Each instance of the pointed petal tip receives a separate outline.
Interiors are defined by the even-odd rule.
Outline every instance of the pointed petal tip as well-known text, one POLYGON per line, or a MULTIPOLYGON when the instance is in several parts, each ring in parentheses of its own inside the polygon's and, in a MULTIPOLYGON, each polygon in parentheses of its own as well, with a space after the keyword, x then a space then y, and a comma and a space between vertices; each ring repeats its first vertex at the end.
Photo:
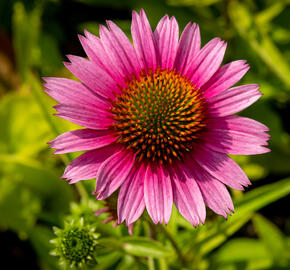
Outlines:
POLYGON ((98 37, 87 30, 85 28, 84 31, 85 38, 89 39, 93 37, 97 38, 98 40, 98 37))
MULTIPOLYGON (((49 83, 47 82, 52 78, 50 77, 41 77, 41 78, 45 83, 49 83)), ((44 85, 44 84, 43 83, 43 85, 44 85)))
POLYGON ((219 213, 218 214, 222 216, 225 220, 228 220, 228 214, 225 210, 219 213))
POLYGON ((99 30, 100 36, 104 34, 104 32, 108 31, 108 30, 105 25, 100 24, 99 26, 99 30))
POLYGON ((51 148, 55 140, 50 140, 52 141, 48 141, 47 144, 51 146, 51 148))
POLYGON ((133 223, 132 223, 128 225, 128 231, 131 236, 133 235, 133 223))
POLYGON ((95 216, 99 216, 101 214, 109 211, 109 207, 105 207, 107 208, 103 208, 96 211, 94 213, 95 216))
POLYGON ((205 223, 205 218, 200 220, 201 225, 204 225, 205 223))
POLYGON ((73 63, 69 62, 63 61, 63 65, 67 68, 69 68, 72 64, 73 63))
POLYGON ((66 54, 65 56, 68 60, 69 58, 70 63, 72 61, 70 60, 74 57, 73 56, 72 54, 66 54))
POLYGON ((115 217, 111 216, 109 217, 102 222, 104 224, 106 224, 114 220, 114 218, 115 217))
POLYGON ((98 200, 103 200, 107 198, 107 197, 109 197, 104 194, 101 194, 101 193, 97 195, 96 198, 98 200))
POLYGON ((78 37, 80 41, 81 42, 86 39, 83 35, 79 34, 77 34, 78 37))
MULTIPOLYGON (((176 16, 173 16, 170 18, 171 22, 175 21, 173 22, 177 22, 176 18, 174 17, 176 16)), ((168 16, 167 13, 166 15, 168 16)))
POLYGON ((88 34, 92 34, 86 29, 84 29, 84 33, 86 37, 87 35, 88 34))
POLYGON ((263 148, 264 152, 260 152, 262 153, 260 154, 267 153, 271 152, 271 149, 264 147, 263 148))
POLYGON ((134 17, 139 16, 138 12, 135 10, 133 10, 132 13, 132 18, 136 18, 134 17))
POLYGON ((247 185, 245 184, 243 185, 241 184, 239 189, 236 190, 244 191, 246 189, 243 187, 247 187, 247 185))
POLYGON ((115 221, 112 225, 113 228, 115 228, 119 225, 117 221, 115 221))

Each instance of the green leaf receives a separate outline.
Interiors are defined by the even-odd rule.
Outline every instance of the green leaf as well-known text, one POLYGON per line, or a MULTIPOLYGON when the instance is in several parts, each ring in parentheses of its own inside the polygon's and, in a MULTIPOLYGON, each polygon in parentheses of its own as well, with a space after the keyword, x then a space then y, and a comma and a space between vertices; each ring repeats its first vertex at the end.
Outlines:
POLYGON ((273 4, 269 7, 265 9, 260 12, 255 16, 255 20, 261 25, 262 25, 271 21, 272 20, 282 12, 287 4, 286 1, 282 0, 283 1, 278 1, 273 4))
POLYGON ((241 238, 237 238, 229 241, 218 250, 213 256, 215 263, 227 263, 244 261, 259 260, 264 260, 269 258, 267 251, 265 247, 261 241, 255 239, 241 238))
POLYGON ((196 245, 196 249, 200 255, 205 255, 211 251, 215 248, 219 246, 224 242, 232 235, 241 228, 244 224, 250 220, 252 213, 249 213, 242 216, 239 215, 239 218, 235 218, 236 213, 233 217, 229 217, 227 221, 221 220, 214 223, 210 226, 201 229, 197 236, 196 240, 194 245, 196 245))
POLYGON ((280 80, 284 82, 288 88, 290 85, 290 68, 285 58, 276 45, 272 41, 264 30, 265 26, 263 23, 263 27, 258 27, 253 19, 253 16, 248 9, 247 6, 237 1, 231 1, 228 8, 229 16, 232 22, 240 36, 248 43, 250 47, 261 59, 276 75, 280 80))
POLYGON ((121 259, 123 254, 119 252, 112 252, 102 255, 98 255, 97 258, 98 265, 94 266, 94 270, 115 269, 116 269, 116 265, 120 259, 121 259))
POLYGON ((19 2, 15 2, 13 10, 13 40, 16 56, 18 68, 23 79, 25 78, 27 71, 34 65, 39 61, 40 55, 40 51, 37 43, 38 43, 39 34, 40 30, 42 9, 40 5, 36 5, 33 11, 29 13, 25 10, 23 3, 19 2))
POLYGON ((31 159, 27 159, 15 156, 0 156, 0 161, 4 166, 3 173, 5 173, 6 177, 9 177, 10 181, 20 186, 28 188, 32 192, 44 200, 47 204, 45 208, 55 214, 60 214, 68 210, 70 201, 73 200, 74 196, 72 188, 65 181, 60 179, 60 175, 58 176, 54 173, 52 168, 48 166, 46 167, 41 163, 35 160, 31 159))
POLYGON ((236 203, 236 212, 232 219, 237 219, 246 214, 251 213, 258 210, 267 205, 273 202, 290 194, 290 178, 287 178, 274 183, 262 186, 246 193, 242 199, 236 203))
POLYGON ((139 260, 135 260, 137 259, 132 256, 128 255, 123 255, 122 257, 122 261, 120 262, 116 268, 116 270, 146 270, 148 269, 145 264, 144 264, 139 260))
POLYGON ((156 241, 141 237, 125 237, 121 239, 122 245, 123 250, 127 253, 136 256, 148 257, 159 258, 171 256, 173 255, 172 250, 164 246, 160 243, 156 241))
POLYGON ((43 33, 41 33, 41 36, 39 42, 39 47, 41 55, 41 62, 46 64, 45 65, 41 64, 40 66, 42 73, 46 76, 50 76, 54 74, 57 70, 61 70, 62 66, 63 68, 62 62, 62 58, 58 46, 56 38, 51 35, 43 33))
POLYGON ((17 154, 25 156, 35 156, 40 151, 48 147, 46 142, 51 138, 51 133, 49 127, 42 116, 38 106, 30 95, 22 94, 10 94, 1 99, 0 106, 0 149, 1 154, 5 153, 10 154, 17 154))
POLYGON ((255 214, 253 218, 253 222, 256 230, 258 234, 264 243, 264 244, 268 251, 269 256, 275 261, 276 265, 281 265, 286 264, 287 260, 287 244, 285 238, 285 237, 279 229, 271 222, 262 216, 258 214, 255 214))
POLYGON ((7 178, 0 178, 0 226, 5 227, 20 233, 25 233, 31 228, 35 225, 37 217, 40 211, 41 207, 41 201, 25 187, 20 187, 9 179, 7 178))
POLYGON ((273 184, 266 185, 255 189, 249 192, 245 193, 244 197, 235 204, 235 213, 233 216, 229 217, 227 221, 222 220, 213 224, 209 229, 207 226, 202 227, 200 231, 197 236, 197 240, 192 244, 196 246, 202 256, 206 254, 224 242, 230 236, 243 226, 250 219, 254 212, 271 203, 272 202, 290 194, 290 178, 287 178, 273 184))

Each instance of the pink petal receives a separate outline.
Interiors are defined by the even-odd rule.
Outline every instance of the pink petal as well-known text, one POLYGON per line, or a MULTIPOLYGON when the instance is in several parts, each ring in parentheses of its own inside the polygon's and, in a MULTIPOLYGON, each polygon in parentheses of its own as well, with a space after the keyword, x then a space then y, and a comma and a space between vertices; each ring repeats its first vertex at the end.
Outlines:
POLYGON ((183 73, 184 69, 186 68, 190 61, 192 59, 196 56, 200 49, 200 43, 201 45, 199 27, 198 25, 194 23, 195 24, 188 23, 182 33, 179 44, 174 65, 179 72, 183 73))
POLYGON ((81 180, 85 180, 95 178, 98 170, 100 166, 105 160, 116 152, 118 148, 114 145, 108 145, 108 146, 87 152, 81 155, 77 158, 72 161, 66 168, 64 173, 62 177, 67 179, 67 181, 71 179, 70 184, 75 183, 81 180))
POLYGON ((87 128, 99 130, 103 130, 108 128, 112 123, 112 119, 110 119, 111 114, 107 111, 96 108, 91 107, 80 104, 60 104, 53 107, 60 113, 54 114, 62 118, 79 125, 87 128))
POLYGON ((124 74, 121 74, 120 71, 111 58, 110 55, 107 54, 105 49, 100 39, 94 35, 89 32, 85 30, 84 32, 86 37, 84 37, 80 35, 79 36, 80 41, 86 53, 89 58, 96 66, 100 68, 105 72, 119 85, 123 87, 126 87, 125 78, 124 74))
POLYGON ((112 136, 112 131, 108 130, 97 130, 85 129, 76 130, 67 132, 60 135, 54 140, 49 143, 51 147, 57 149, 54 153, 56 154, 60 154, 72 152, 79 151, 91 150, 104 147, 114 142, 117 138, 112 136))
POLYGON ((194 177, 191 171, 189 170, 188 165, 184 165, 183 163, 180 163, 179 166, 172 170, 172 176, 171 174, 173 193, 173 199, 176 206, 179 211, 184 218, 190 222, 193 226, 197 226, 200 222, 204 223, 206 215, 206 211, 204 201, 202 195, 194 177))
POLYGON ((132 224, 127 225, 128 227, 128 231, 131 236, 133 235, 133 226, 135 225, 132 224))
POLYGON ((140 15, 135 11, 133 11, 132 16, 132 21, 131 30, 134 46, 139 59, 141 65, 141 69, 147 70, 151 69, 155 70, 157 66, 156 43, 149 23, 145 13, 141 8, 140 15))
POLYGON ((106 98, 114 98, 114 92, 120 92, 116 82, 104 70, 93 63, 81 57, 70 55, 67 56, 71 63, 64 63, 67 69, 71 72, 78 78, 87 86, 94 91, 100 95, 106 98))
POLYGON ((210 208, 215 212, 227 218, 227 213, 230 214, 230 211, 234 212, 234 207, 229 193, 225 186, 220 182, 209 174, 193 161, 191 164, 191 170, 195 178, 200 189, 206 205, 210 208))
POLYGON ((195 148, 194 152, 191 157, 199 164, 199 166, 205 170, 214 177, 223 183, 235 189, 239 190, 243 190, 243 186, 248 186, 250 183, 246 175, 240 167, 230 158, 226 154, 217 152, 209 149, 203 146, 199 145, 199 146, 195 148))
POLYGON ((185 70, 186 75, 192 82, 197 88, 201 87, 204 83, 210 79, 210 78, 216 71, 219 67, 223 59, 226 47, 226 44, 217 37, 206 44, 192 60, 185 70))
POLYGON ((130 152, 125 152, 121 150, 121 151, 115 153, 102 164, 99 169, 96 178, 96 187, 95 192, 98 200, 104 199, 111 195, 127 178, 134 163, 134 159, 135 159, 134 155, 130 152))
POLYGON ((248 107, 258 100, 262 95, 260 91, 258 91, 259 85, 255 84, 250 84, 241 86, 231 88, 223 92, 216 96, 212 97, 208 99, 210 115, 212 117, 218 117, 227 116, 239 112, 248 107))
POLYGON ((252 119, 235 115, 231 115, 224 117, 211 119, 207 124, 209 129, 224 129, 236 131, 248 134, 262 138, 266 141, 270 138, 269 134, 265 133, 265 131, 269 131, 269 128, 264 125, 261 123, 252 119))
POLYGON ((237 61, 231 62, 225 65, 218 69, 214 75, 201 87, 201 91, 203 91, 205 96, 205 97, 209 98, 217 95, 223 91, 227 89, 233 85, 241 79, 249 69, 249 65, 245 64, 247 62, 243 60, 239 60, 237 61))
POLYGON ((148 166, 146 172, 144 183, 144 195, 146 207, 149 214, 155 224, 159 222, 161 223, 164 221, 166 225, 169 221, 171 214, 173 198, 172 195, 172 190, 170 177, 167 171, 163 167, 159 166, 154 167, 148 166))
POLYGON ((57 78, 51 77, 49 78, 42 78, 47 82, 44 85, 46 94, 47 93, 58 102, 66 104, 82 104, 88 106, 100 108, 106 108, 111 105, 107 100, 103 98, 81 83, 80 82, 64 78, 57 78))
POLYGON ((131 170, 130 174, 127 179, 122 185, 118 197, 118 222, 119 224, 126 220, 127 225, 133 223, 140 217, 143 212, 145 207, 144 196, 144 191, 143 187, 144 183, 145 169, 143 165, 142 165, 135 170, 131 170))
POLYGON ((136 53, 131 43, 121 29, 111 21, 106 22, 111 30, 109 32, 104 26, 100 25, 100 33, 101 41, 107 53, 107 55, 111 57, 111 61, 118 67, 118 69, 122 71, 123 76, 129 79, 133 76, 131 75, 135 73, 135 77, 138 76, 141 68, 140 67, 136 53))
POLYGON ((94 212, 94 215, 97 216, 101 215, 102 213, 106 213, 110 212, 110 208, 108 207, 104 208, 98 210, 94 212))
POLYGON ((207 123, 207 127, 208 131, 203 135, 202 139, 207 147, 215 151, 232 154, 243 154, 241 155, 259 154, 269 152, 269 149, 262 146, 267 145, 267 141, 270 136, 260 129, 266 126, 262 125, 257 125, 257 130, 247 130, 247 126, 253 128, 253 121, 247 121, 247 118, 231 116, 232 117, 216 118, 212 119, 207 123), (245 124, 245 126, 239 125, 240 124, 245 124))
POLYGON ((162 69, 172 69, 176 54, 178 45, 179 33, 179 29, 178 24, 175 18, 173 16, 170 20, 167 15, 162 18, 158 24, 154 33, 154 35, 156 42, 160 61, 160 65, 162 69))

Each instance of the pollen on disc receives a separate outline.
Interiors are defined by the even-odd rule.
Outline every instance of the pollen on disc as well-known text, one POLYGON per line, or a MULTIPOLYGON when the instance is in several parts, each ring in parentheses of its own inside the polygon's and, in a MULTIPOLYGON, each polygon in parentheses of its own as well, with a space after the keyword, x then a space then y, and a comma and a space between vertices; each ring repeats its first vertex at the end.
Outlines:
POLYGON ((145 160, 150 162, 171 163, 175 159, 182 159, 186 151, 190 151, 202 132, 205 128, 206 108, 205 103, 199 92, 191 82, 183 76, 175 71, 161 70, 156 70, 141 74, 139 78, 135 78, 127 83, 127 87, 122 89, 121 94, 118 94, 115 99, 111 101, 112 106, 110 110, 113 115, 114 122, 110 128, 114 130, 118 137, 118 142, 135 152, 138 161, 145 160))

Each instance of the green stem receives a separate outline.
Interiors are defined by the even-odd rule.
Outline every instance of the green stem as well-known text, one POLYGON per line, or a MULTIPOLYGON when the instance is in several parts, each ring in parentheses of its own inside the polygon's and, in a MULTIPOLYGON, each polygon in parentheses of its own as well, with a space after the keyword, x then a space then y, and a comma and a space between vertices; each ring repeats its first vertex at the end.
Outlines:
POLYGON ((148 266, 149 270, 155 270, 155 268, 154 259, 152 257, 148 257, 148 266))
MULTIPOLYGON (((38 104, 45 119, 49 125, 53 133, 57 136, 61 133, 57 126, 55 124, 50 115, 50 114, 47 109, 46 105, 41 96, 41 95, 38 90, 42 88, 39 82, 32 73, 33 72, 29 72, 27 78, 27 80, 30 84, 32 92, 38 104)), ((84 199, 88 199, 89 197, 88 193, 84 186, 81 182, 77 182, 75 186, 80 196, 84 199)), ((73 160, 73 159, 70 154, 65 154, 67 155, 61 155, 62 161, 63 159, 64 164, 67 164, 73 160)))
POLYGON ((176 252, 177 255, 179 259, 182 264, 182 265, 186 265, 186 259, 183 255, 175 240, 167 229, 162 225, 159 226, 159 227, 165 236, 170 242, 172 245, 172 246, 176 252))

